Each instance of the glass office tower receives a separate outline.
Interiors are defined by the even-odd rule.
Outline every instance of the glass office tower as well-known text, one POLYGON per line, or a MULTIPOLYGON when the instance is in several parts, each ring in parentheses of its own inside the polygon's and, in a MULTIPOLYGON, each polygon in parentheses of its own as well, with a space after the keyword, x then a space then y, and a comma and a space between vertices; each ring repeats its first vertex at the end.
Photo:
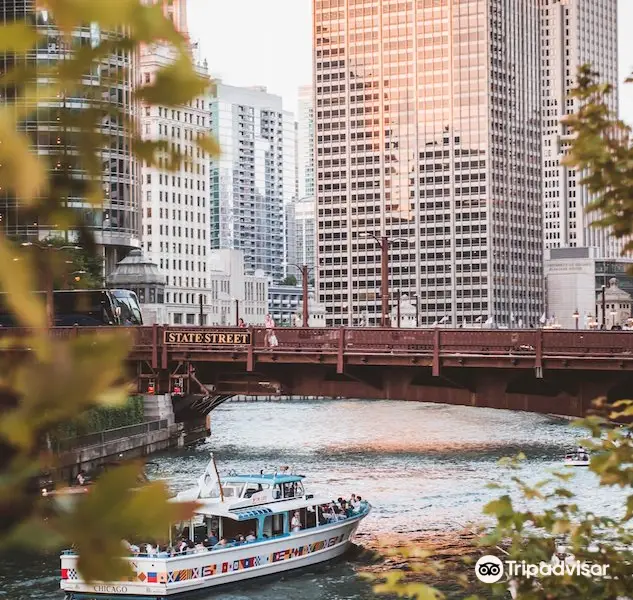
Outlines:
POLYGON ((542 260, 540 69, 540 0, 314 0, 314 90, 315 96, 318 295, 328 310, 328 324, 380 323, 381 251, 372 235, 389 238, 390 305, 398 291, 419 303, 421 325, 440 323, 454 326, 484 322, 515 326, 536 324, 543 311, 542 260))

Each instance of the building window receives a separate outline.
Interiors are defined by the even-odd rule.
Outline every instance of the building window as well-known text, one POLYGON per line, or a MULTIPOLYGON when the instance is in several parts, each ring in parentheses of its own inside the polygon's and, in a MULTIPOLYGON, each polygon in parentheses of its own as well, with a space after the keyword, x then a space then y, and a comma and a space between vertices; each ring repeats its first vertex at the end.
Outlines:
POLYGON ((173 316, 173 321, 175 325, 181 325, 182 323, 182 313, 175 313, 173 316))
POLYGON ((195 323, 195 314, 187 314, 186 316, 186 320, 188 325, 194 325, 195 323))

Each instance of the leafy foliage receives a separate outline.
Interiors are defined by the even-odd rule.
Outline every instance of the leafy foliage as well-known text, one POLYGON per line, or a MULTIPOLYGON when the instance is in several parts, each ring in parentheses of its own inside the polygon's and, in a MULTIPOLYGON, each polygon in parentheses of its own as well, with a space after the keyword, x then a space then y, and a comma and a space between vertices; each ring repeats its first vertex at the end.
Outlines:
POLYGON ((63 440, 89 434, 102 432, 106 430, 138 424, 143 422, 144 410, 144 404, 142 396, 134 396, 127 399, 126 404, 119 406, 96 406, 84 412, 74 421, 60 424, 51 434, 54 448, 56 440, 63 440))
MULTIPOLYGON (((480 541, 482 548, 496 547, 502 560, 525 561, 528 565, 551 564, 554 554, 563 546, 570 559, 606 568, 606 577, 588 577, 581 573, 545 576, 537 580, 521 574, 510 582, 520 600, 549 600, 569 598, 574 600, 623 599, 633 597, 633 441, 633 402, 624 401, 611 405, 603 398, 595 401, 593 415, 575 423, 590 432, 591 438, 582 443, 592 452, 590 467, 604 489, 620 488, 627 493, 621 510, 602 516, 582 510, 571 487, 574 482, 572 473, 556 472, 548 479, 532 485, 516 476, 509 477, 519 494, 505 494, 485 506, 484 513, 496 523, 480 541), (614 420, 624 420, 628 425, 619 427, 614 420)), ((588 210, 597 214, 595 226, 609 228, 617 238, 626 238, 625 253, 633 250, 633 151, 630 128, 611 113, 605 101, 612 87, 597 82, 596 75, 588 65, 579 70, 577 89, 572 93, 580 102, 579 112, 566 118, 564 123, 575 137, 563 164, 586 174, 582 182, 594 196, 588 210)), ((416 598, 434 598, 433 591, 418 582, 407 582, 405 572, 395 571, 389 574, 373 589, 379 593, 416 598)), ((494 597, 507 598, 509 581, 502 581, 488 588, 494 597)), ((521 455, 503 462, 511 474, 526 457, 521 455)), ((461 582, 465 589, 473 589, 475 581, 472 569, 468 581, 461 582)), ((479 596, 471 596, 468 600, 477 600, 479 596)))
POLYGON ((628 239, 633 233, 633 147, 631 143, 631 128, 610 111, 606 101, 613 90, 611 84, 598 83, 598 76, 588 64, 579 69, 577 87, 571 95, 579 101, 580 107, 576 114, 567 116, 563 122, 577 136, 563 162, 566 166, 587 173, 581 182, 594 195, 588 211, 596 214, 595 226, 609 229, 616 238, 627 238, 623 253, 633 252, 633 240, 628 239))
POLYGON ((53 289, 95 289, 104 287, 103 273, 104 269, 104 261, 102 256, 95 253, 88 240, 89 249, 82 246, 78 237, 76 242, 58 235, 48 237, 30 247, 35 259, 41 266, 41 271, 45 271, 49 265, 53 270, 53 289))
MULTIPOLYGON (((32 291, 51 284, 58 287, 101 285, 101 266, 94 240, 81 212, 72 208, 74 198, 90 204, 97 213, 104 211, 104 155, 114 131, 141 161, 176 168, 187 159, 163 142, 142 139, 135 117, 136 102, 175 107, 200 95, 210 83, 193 67, 187 43, 163 14, 161 5, 147 5, 139 0, 40 0, 37 10, 24 21, 0 25, 0 90, 4 103, 0 108, 0 191, 19 207, 21 215, 60 233, 47 240, 27 239, 27 246, 0 235, 0 291, 6 293, 6 303, 26 332, 0 338, 0 545, 29 544, 41 549, 43 539, 53 545, 74 544, 81 553, 81 573, 89 579, 116 579, 125 566, 119 559, 122 537, 155 536, 168 529, 168 522, 190 515, 192 507, 167 504, 168 490, 158 483, 138 488, 136 467, 121 469, 103 478, 86 497, 71 505, 53 506, 39 496, 38 474, 54 467, 55 458, 43 450, 45 434, 97 406, 124 406, 129 393, 123 366, 131 342, 125 334, 116 331, 96 337, 82 335, 73 340, 54 339, 46 328, 46 309, 32 291), (128 69, 141 46, 157 43, 170 46, 175 60, 148 84, 136 85, 136 74, 128 69), (38 154, 31 149, 31 136, 41 120, 48 123, 57 136, 49 154, 38 154), (36 65, 25 56, 37 46, 47 47, 53 38, 62 58, 56 62, 36 65), (92 34, 88 45, 80 43, 88 23, 101 33, 97 41, 92 34), (76 283, 72 272, 86 270, 86 278, 76 283), (83 250, 62 249, 68 239, 83 250)), ((203 153, 217 153, 217 143, 206 137, 197 140, 203 153)))
POLYGON ((286 276, 284 280, 282 281, 281 285, 288 286, 296 286, 298 282, 296 276, 291 274, 291 275, 286 276))

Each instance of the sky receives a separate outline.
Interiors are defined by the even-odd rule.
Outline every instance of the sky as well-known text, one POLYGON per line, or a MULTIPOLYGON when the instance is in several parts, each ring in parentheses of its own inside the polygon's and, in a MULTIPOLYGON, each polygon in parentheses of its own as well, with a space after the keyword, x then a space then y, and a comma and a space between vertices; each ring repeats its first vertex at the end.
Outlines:
MULTIPOLYGON (((261 85, 268 87, 268 91, 283 96, 285 109, 296 112, 298 86, 311 83, 312 75, 312 13, 312 0, 188 0, 188 20, 192 40, 199 42, 202 57, 207 58, 211 74, 229 84, 242 86, 261 85)), ((621 82, 633 69, 633 36, 630 29, 633 24, 633 0, 618 0, 619 42, 619 63, 621 82)), ((633 83, 620 87, 620 116, 633 126, 633 83)))

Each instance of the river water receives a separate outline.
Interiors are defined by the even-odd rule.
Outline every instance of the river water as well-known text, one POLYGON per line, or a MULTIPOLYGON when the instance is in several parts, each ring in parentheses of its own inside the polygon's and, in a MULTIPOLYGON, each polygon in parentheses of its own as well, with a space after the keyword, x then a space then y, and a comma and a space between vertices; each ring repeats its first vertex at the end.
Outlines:
MULTIPOLYGON (((486 487, 491 480, 504 486, 511 475, 497 460, 523 451, 527 458, 517 475, 532 483, 540 480, 560 465, 562 454, 585 434, 563 419, 534 414, 490 409, 389 401, 301 400, 251 403, 228 402, 213 412, 211 439, 197 447, 153 457, 147 467, 149 476, 167 479, 175 492, 194 485, 213 451, 221 473, 233 469, 239 472, 258 472, 288 465, 307 476, 307 490, 329 490, 333 498, 358 493, 375 507, 371 515, 362 523, 358 533, 384 534, 457 529, 469 523, 482 522, 481 510, 484 504, 501 493, 486 487)), ((306 600, 360 600, 375 598, 367 584, 356 579, 353 561, 342 562, 280 579, 265 580, 208 594, 216 600, 269 600, 289 597, 306 600)), ((0 599, 16 600, 58 598, 57 557, 0 559, 0 599)), ((571 486, 581 507, 606 515, 622 506, 622 493, 600 488, 594 475, 585 469, 578 469, 571 486)))

